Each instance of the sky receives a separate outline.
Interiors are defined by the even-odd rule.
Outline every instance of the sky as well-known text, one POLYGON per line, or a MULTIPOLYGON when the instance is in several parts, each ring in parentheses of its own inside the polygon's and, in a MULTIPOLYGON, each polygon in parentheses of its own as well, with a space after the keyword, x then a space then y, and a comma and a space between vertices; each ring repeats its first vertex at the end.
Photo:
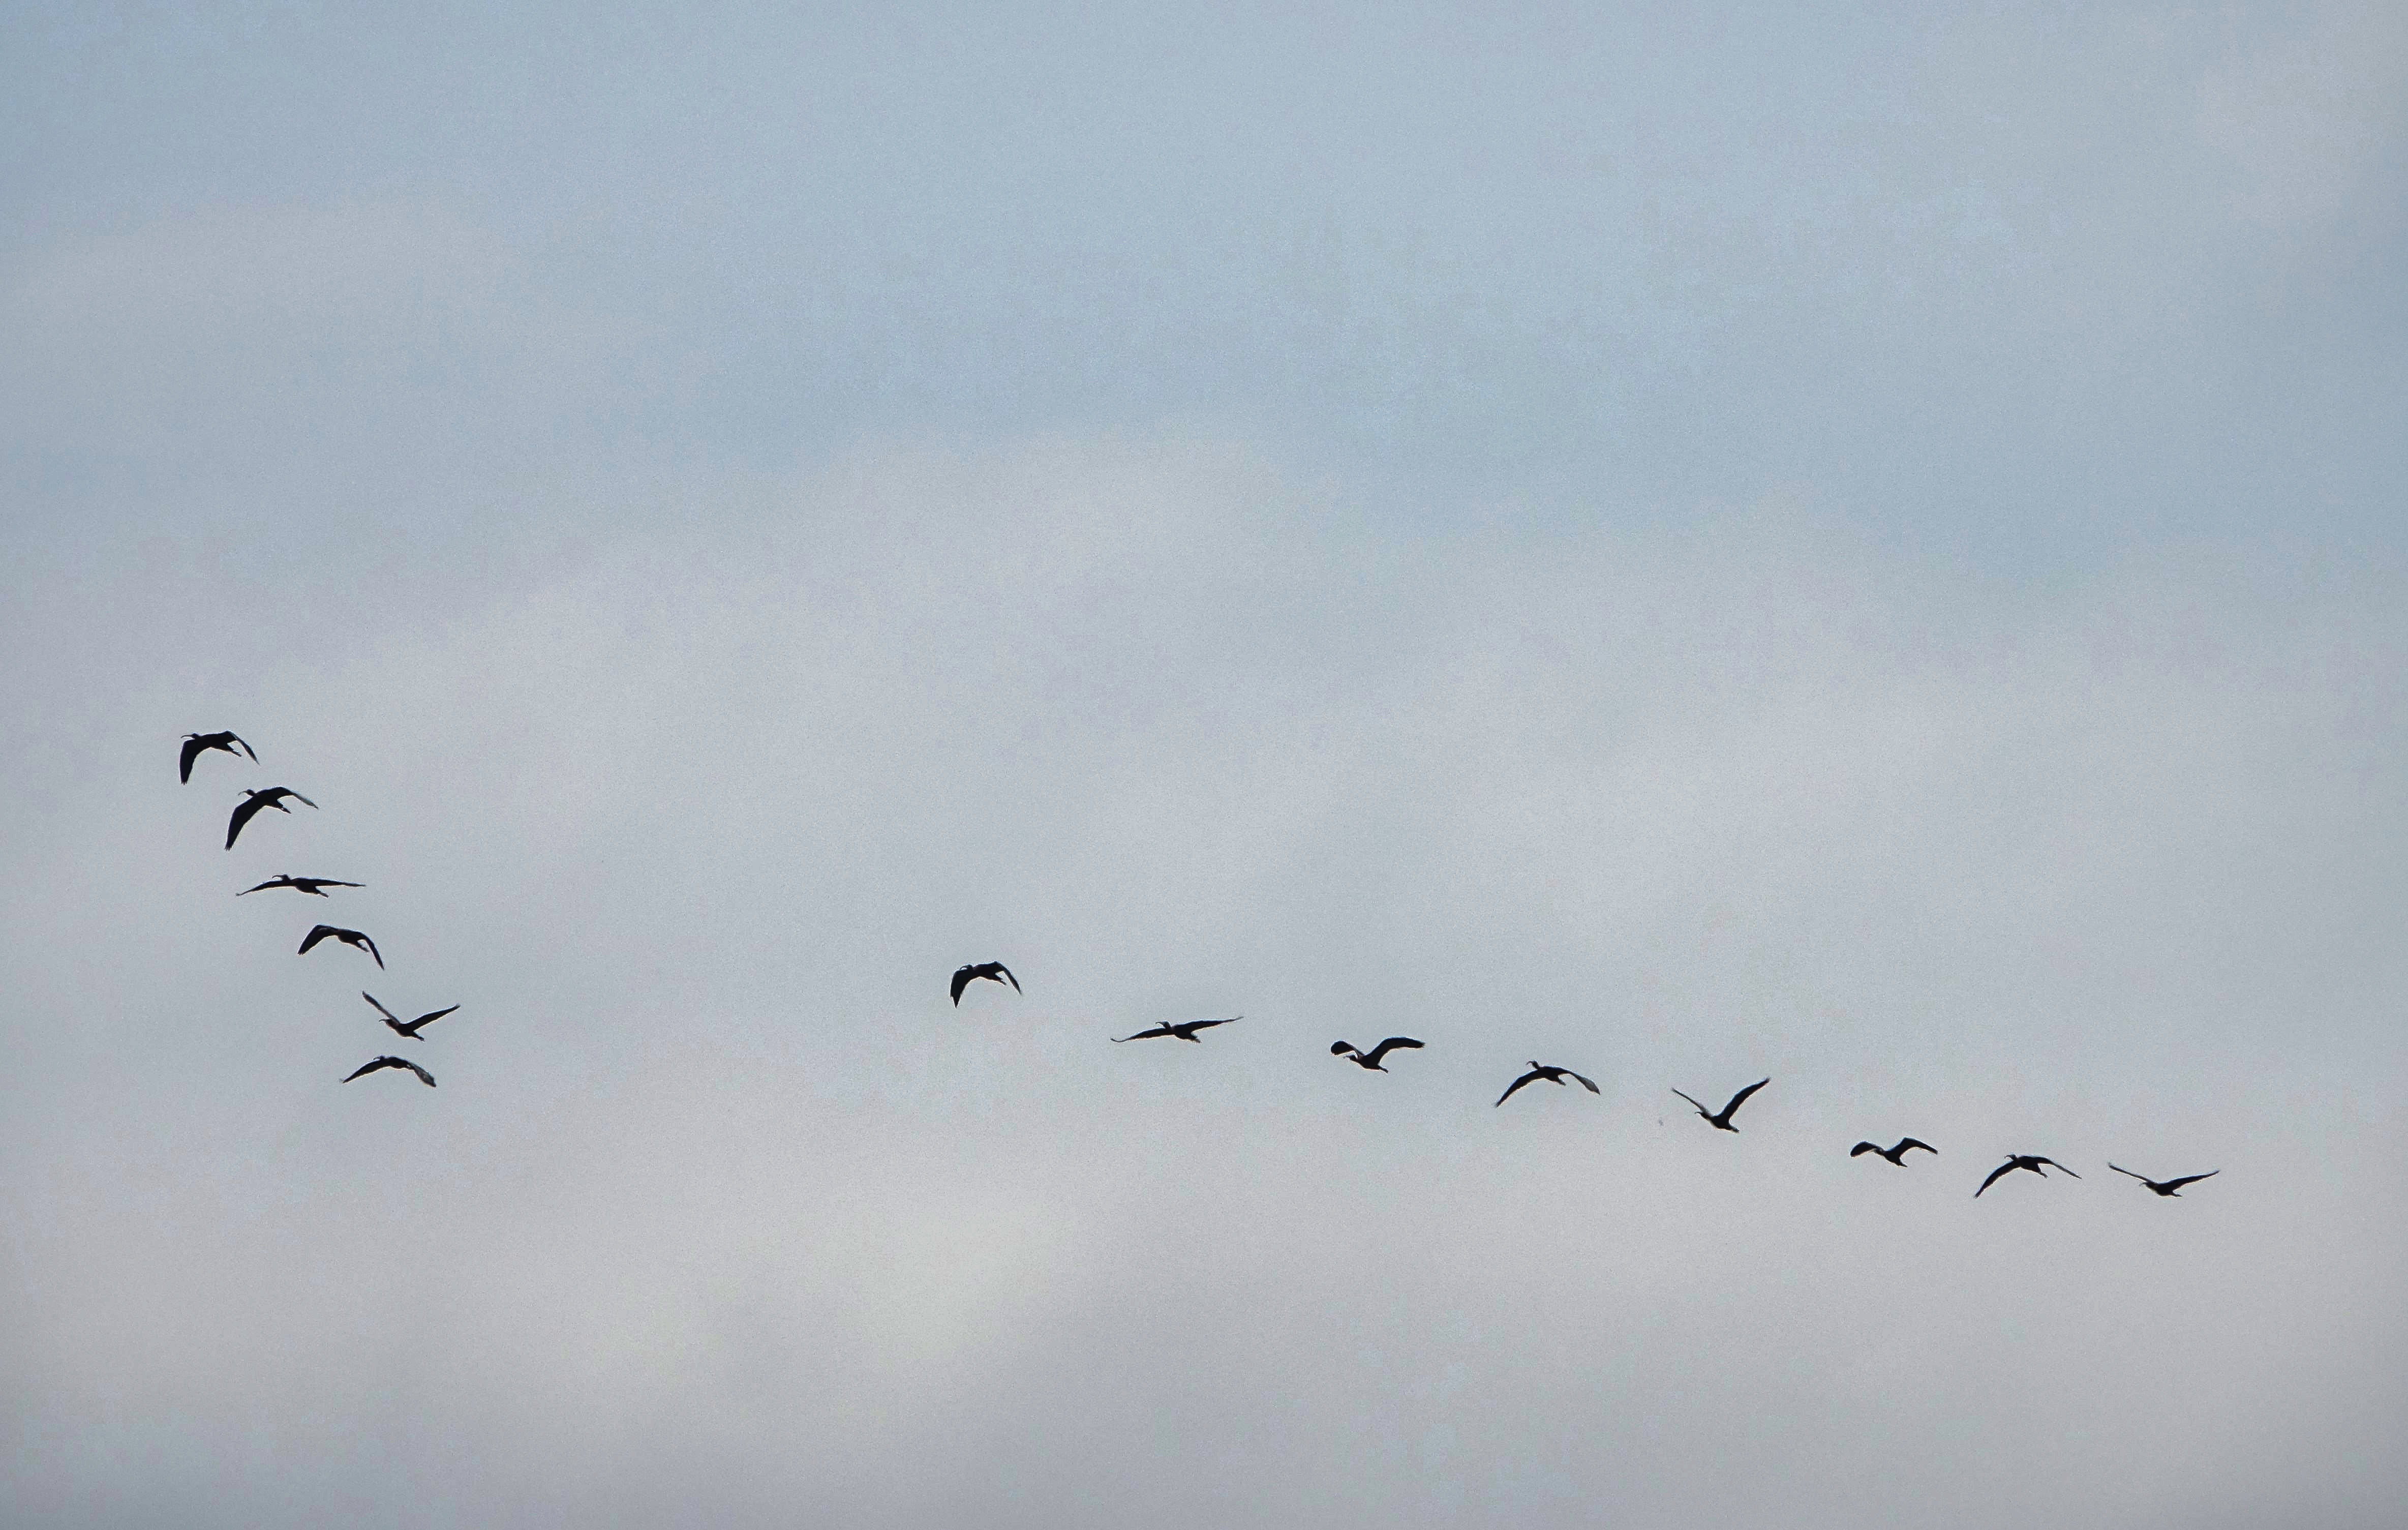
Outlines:
POLYGON ((2408 1087, 2408 22, 2395 6, 958 6, 360 7, 265 4, 0 9, 0 1521, 46 1526, 1073 1525, 2381 1527, 2406 1499, 2408 1087), (276 784, 314 799, 220 847, 240 789, 276 784), (180 735, 223 728, 258 751, 174 775, 180 735), (1971 1193, 2007 1153, 2043 1153, 2078 1174, 1971 1193), (295 945, 320 920, 370 931, 387 961, 295 945), (1243 1015, 1195 1045, 1109 1041, 1161 1022, 1243 1015), (237 890, 284 872, 365 883, 319 900, 237 890), (1396 1033, 1428 1044, 1367 1074, 1327 1052, 1396 1033), (945 997, 954 966, 1002 959, 1024 985, 945 997), (461 1006, 412 1044, 378 1025, 362 991, 405 1015, 461 1006), (1598 1082, 1493 1100, 1535 1059, 1598 1082), (1727 1135, 1686 1111, 1768 1075, 1727 1135), (1938 1148, 1900 1170, 1846 1148, 1909 1133, 1938 1148), (2162 1201, 2109 1168, 2217 1176, 2162 1201), (341 1078, 392 1050, 438 1079, 341 1078))

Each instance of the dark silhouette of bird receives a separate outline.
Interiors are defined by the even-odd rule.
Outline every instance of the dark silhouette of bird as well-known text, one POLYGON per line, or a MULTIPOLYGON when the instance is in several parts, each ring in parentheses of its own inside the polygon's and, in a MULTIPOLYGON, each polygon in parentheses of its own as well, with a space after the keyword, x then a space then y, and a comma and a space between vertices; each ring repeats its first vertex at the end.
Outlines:
POLYGON ((325 897, 324 888, 330 887, 359 888, 364 885, 326 878, 309 877, 297 877, 285 873, 238 892, 239 896, 262 890, 288 888, 308 894, 325 897))
POLYGON ((380 1056, 359 1069, 342 1081, 347 1083, 366 1075, 386 1068, 406 1069, 416 1075, 423 1083, 429 1087, 436 1087, 436 1080, 422 1067, 408 1060, 392 1056, 380 1056))
POLYGON ((2108 1164, 2112 1170, 2138 1179, 2148 1189, 2160 1197, 2170 1197, 2177 1195, 2181 1188, 2218 1174, 2220 1170, 2162 1181, 2156 1181, 2112 1163, 2108 1164))
POLYGON ((2028 1170, 2043 1178, 2047 1177, 2042 1166, 2054 1167, 2073 1177, 2080 1178, 2079 1175, 2050 1159, 2036 1155, 2010 1155, 2002 1164, 1991 1172, 1975 1193, 1976 1198, 2005 1174, 2018 1170, 2028 1170))
POLYGON ((1110 1038, 1116 1043, 1162 1037, 1173 1037, 1185 1041, 1201 1043, 1196 1032, 1205 1029, 1232 1022, 1244 1018, 1240 1016, 1216 1019, 1209 1019, 1161 1025, 1137 1032, 1128 1037, 1110 1038))
POLYGON ((1729 1100, 1719 1113, 1713 1113, 1692 1097, 1676 1089, 1671 1091, 1691 1104, 1701 1118, 1719 1130, 1735 1133, 1737 1129, 1731 1123, 1731 1118, 1738 1108, 1756 1091, 1770 1083, 1769 1077, 1741 1090, 1729 1100))
POLYGON ((1600 1091, 1591 1079, 1565 1068, 1542 1064, 1533 1060, 1529 1063, 1530 1071, 1514 1080, 1494 1104, 1498 1106, 1525 1086, 1542 1079, 1562 1086, 1568 1078, 1577 1081, 1594 1095, 1600 1091))
POLYGON ((957 969, 951 979, 951 993, 953 1003, 958 1008, 964 990, 969 982, 982 979, 1010 984, 1017 993, 1022 991, 1016 979, 1000 961, 967 964, 957 969))
POLYGON ((1367 1054, 1342 1040, 1334 1043, 1330 1049, 1332 1055, 1346 1057, 1367 1070, 1386 1071, 1381 1060, 1392 1049, 1420 1049, 1426 1044, 1413 1038, 1398 1036, 1386 1038, 1367 1054))
POLYGON ((216 750, 236 754, 236 745, 256 764, 258 758, 248 743, 231 731, 205 734, 193 733, 185 735, 179 757, 179 781, 188 785, 194 759, 203 752, 216 750))
POLYGON ((1920 1148, 1936 1155, 1937 1150, 1917 1138, 1906 1137, 1889 1148, 1884 1148, 1869 1141, 1861 1141, 1849 1150, 1852 1158, 1871 1152, 1890 1162, 1893 1165, 1903 1166, 1903 1154, 1908 1150, 1920 1148))
POLYGON ((283 805, 283 799, 291 799, 315 808, 317 804, 287 787, 277 787, 262 790, 247 790, 243 801, 232 811, 224 847, 230 850, 245 825, 260 811, 271 807, 289 814, 290 809, 283 805))
POLYGON ((404 1023, 372 995, 363 990, 362 997, 372 1005, 389 1027, 400 1035, 412 1040, 419 1039, 419 1032, 425 1026, 449 1015, 461 1006, 456 1004, 444 1009, 422 1015, 412 1021, 404 1023))
POLYGON ((380 970, 385 966, 372 938, 359 931, 319 923, 305 936, 297 954, 305 955, 322 941, 331 938, 353 947, 365 950, 374 958, 380 970))

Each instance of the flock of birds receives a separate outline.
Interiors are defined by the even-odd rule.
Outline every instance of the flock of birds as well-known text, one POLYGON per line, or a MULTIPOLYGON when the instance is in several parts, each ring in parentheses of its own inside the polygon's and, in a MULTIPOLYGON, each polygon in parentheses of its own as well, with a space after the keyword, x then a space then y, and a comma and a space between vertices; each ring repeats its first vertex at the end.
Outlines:
MULTIPOLYGON (((316 804, 287 787, 245 790, 228 823, 225 846, 230 851, 247 825, 269 807, 290 815, 287 800, 315 808, 316 804)), ((232 731, 185 735, 179 760, 179 779, 189 785, 194 762, 204 752, 220 751, 258 763, 251 746, 232 731)), ((1570 1069, 1531 1060, 1527 1071, 1512 1081, 1494 1104, 1499 1107, 1526 1086, 1542 1081, 1561 1086, 1573 1081, 1594 1095, 1601 1091, 1593 1080, 1570 1069)), ((1383 1060, 1396 1051, 1423 1049, 1425 1043, 1410 1036, 1390 1036, 1367 1052, 1341 1039, 1328 1050, 1366 1070, 1387 1073, 1383 1060)), ((1671 1090, 1713 1128, 1736 1133, 1733 1117, 1750 1098, 1771 1083, 1769 1077, 1740 1089, 1716 1111, 1677 1088, 1671 1090)), ((956 1009, 970 983, 986 980, 1023 992, 1017 978, 1001 960, 964 964, 952 976, 949 992, 956 1009)), ((1168 1038, 1200 1044, 1202 1032, 1244 1018, 1235 1016, 1158 1025, 1110 1040, 1118 1043, 1168 1038)), ((2077 1179, 2080 1175, 2049 1158, 2034 1154, 2011 1154, 1986 1176, 1973 1194, 1976 1199, 2006 1175, 2023 1170, 2045 1179, 2050 1167, 2077 1179)), ((298 951, 304 956, 323 941, 333 940, 367 953, 381 971, 385 964, 373 940, 362 931, 320 923, 304 937, 298 951)), ((363 885, 328 878, 280 874, 236 895, 283 888, 324 898, 328 888, 356 888, 363 885)), ((387 1028, 414 1042, 424 1027, 458 1010, 457 1004, 404 1021, 366 990, 362 994, 387 1028)), ((1938 1157, 1933 1146, 1909 1135, 1888 1148, 1862 1140, 1848 1150, 1851 1159, 1870 1153, 1903 1168, 1907 1153, 1917 1148, 1938 1157)), ((2159 1197, 2174 1197, 2185 1187, 2214 1176, 2220 1169, 2159 1181, 2111 1163, 2109 1169, 2135 1179, 2159 1197)), ((373 1059, 341 1081, 346 1083, 381 1069, 407 1070, 431 1088, 436 1079, 415 1061, 389 1054, 373 1059)))
MULTIPOLYGON (((228 820, 224 848, 231 851, 248 825, 262 813, 271 808, 290 815, 289 801, 317 809, 314 801, 287 787, 279 786, 261 789, 245 789, 228 820)), ((195 761, 206 753, 216 751, 259 762, 250 743, 232 731, 185 735, 179 754, 179 781, 189 786, 195 761)), ((331 940, 368 954, 382 972, 386 965, 373 938, 360 931, 318 922, 302 939, 297 954, 305 956, 323 942, 331 940)), ((326 899, 328 888, 360 888, 362 884, 326 877, 298 876, 283 873, 239 891, 236 896, 282 888, 326 899)), ((387 1027, 408 1040, 418 1041, 423 1028, 460 1008, 456 1004, 405 1022, 365 989, 361 994, 387 1027)), ((437 1087, 434 1076, 413 1060, 383 1054, 367 1062, 341 1081, 347 1083, 369 1074, 389 1069, 408 1071, 428 1087, 437 1087)))

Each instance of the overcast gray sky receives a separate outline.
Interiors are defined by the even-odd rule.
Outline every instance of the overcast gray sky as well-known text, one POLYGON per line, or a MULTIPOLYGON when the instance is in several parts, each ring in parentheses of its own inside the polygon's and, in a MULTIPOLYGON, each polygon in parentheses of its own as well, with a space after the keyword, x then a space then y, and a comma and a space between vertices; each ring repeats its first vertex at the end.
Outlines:
POLYGON ((2397 7, 1458 7, 1382 6, 642 7, 15 7, 0 12, 0 708, 8 718, 0 849, 0 1520, 69 1526, 833 1525, 2389 1526, 2407 1499, 2407 876, 2408 22, 2397 7), (238 787, 279 783, 318 801, 219 848, 238 787), (261 753, 174 774, 179 735, 224 727, 261 753), (1105 1040, 1159 1021, 1244 1014, 1199 1046, 1105 1040), (1598 1080, 1490 1106, 1532 1057, 1598 1080), (284 871, 366 883, 326 901, 236 890, 284 871), (368 930, 389 961, 294 945, 320 918, 368 930), (375 1025, 363 987, 402 1013, 462 1006, 412 1045, 375 1025), (1025 985, 945 1000, 953 966, 999 957, 1025 985), (1429 1043, 1367 1075, 1326 1052, 1397 1032, 1429 1043), (1772 1075, 1726 1136, 1682 1107, 1772 1075), (1978 1182, 2010 1150, 2061 1159, 2073 1179, 1978 1182), (2222 1175, 2161 1202, 2107 1162, 2222 1175), (1941 1149, 1902 1172, 1844 1149, 1909 1133, 1941 1149), (438 1077, 337 1079, 390 1049, 438 1077))

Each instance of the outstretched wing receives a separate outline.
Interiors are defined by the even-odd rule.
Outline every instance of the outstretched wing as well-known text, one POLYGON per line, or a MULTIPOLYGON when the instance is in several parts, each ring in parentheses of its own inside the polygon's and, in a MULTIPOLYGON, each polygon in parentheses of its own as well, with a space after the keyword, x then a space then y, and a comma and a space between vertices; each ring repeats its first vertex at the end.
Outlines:
POLYGON ((1921 1148, 1937 1156, 1937 1149, 1920 1140, 1909 1137, 1901 1140, 1893 1150, 1902 1157, 1905 1151, 1915 1148, 1921 1148))
POLYGON ((1849 1157, 1859 1156, 1867 1152, 1882 1153, 1884 1150, 1870 1141, 1860 1141, 1849 1150, 1849 1157))
POLYGON ((290 877, 280 876, 262 883, 237 893, 237 896, 276 888, 294 885, 290 877))
POLYGON ((994 966, 1002 978, 1009 982, 1016 993, 1023 991, 1014 975, 1001 962, 996 962, 994 966))
POLYGON ((364 933, 353 931, 352 935, 356 937, 356 943, 366 947, 375 960, 380 970, 384 969, 384 963, 373 939, 364 933))
POLYGON ((319 806, 314 801, 286 787, 285 795, 315 809, 319 806))
POLYGON ((1706 1108, 1693 1097, 1687 1096, 1684 1091, 1674 1089, 1672 1092, 1688 1103, 1702 1116, 1711 1116, 1706 1108))
POLYGON ((1495 1104, 1499 1106, 1515 1092, 1526 1085, 1544 1076, 1540 1070, 1532 1070, 1514 1080, 1495 1104))
POLYGON ((1568 1075, 1578 1082, 1593 1094, 1597 1094, 1600 1092, 1598 1086, 1590 1079, 1576 1073, 1565 1070, 1568 1075))
POLYGON ((229 732, 226 736, 232 743, 241 745, 244 752, 253 762, 257 764, 257 758, 251 745, 237 735, 229 732))
POLYGON ((347 1083, 366 1075, 385 1068, 403 1064, 400 1060, 389 1057, 380 1057, 364 1065, 346 1077, 343 1082, 347 1083))
POLYGON ((1422 1041, 1409 1037, 1394 1036, 1383 1040, 1369 1055, 1369 1061, 1376 1067, 1386 1054, 1393 1049, 1421 1049, 1425 1045, 1422 1041))
POLYGON ((205 746, 198 735, 187 737, 181 746, 179 758, 179 781, 189 785, 190 773, 194 760, 205 746))
POLYGON ((966 965, 957 969, 951 980, 950 989, 953 1003, 957 1007, 966 987, 975 974, 972 966, 966 965))
POLYGON ((2163 1182, 2168 1191, 2176 1191, 2183 1187, 2214 1176, 2221 1171, 2209 1171, 2208 1173, 2186 1176, 2163 1182))
POLYGON ((265 805, 265 800, 259 796, 248 796, 236 806, 231 814, 224 848, 232 848, 244 826, 265 805))
POLYGON ((1769 1077, 1744 1088, 1732 1096, 1722 1113, 1726 1119, 1732 1116, 1741 1105, 1756 1092, 1765 1087, 1770 1081, 1769 1077))
POLYGON ((364 989, 361 996, 374 1007, 388 1024, 398 1027, 400 1023, 397 1017, 364 989))
POLYGON ((2135 1178, 2145 1184, 2155 1188, 2156 1182, 2150 1180, 2144 1176, 2122 1168, 2110 1162, 2108 1167, 2114 1172, 2120 1173, 2135 1178))
POLYGON ((1175 1032, 1191 1033, 1195 1032, 1232 1022, 1244 1017, 1230 1017, 1228 1018, 1188 1022, 1181 1026, 1173 1028, 1175 1032))
POLYGON ((1168 1025, 1158 1025, 1155 1027, 1141 1031, 1127 1037, 1110 1038, 1116 1043, 1169 1036, 1176 1034, 1174 1029, 1168 1025))
POLYGON ((408 1069, 427 1087, 437 1087, 436 1082, 428 1072, 411 1061, 395 1059, 398 1065, 408 1069))
POLYGON ((440 1010, 423 1015, 411 1023, 411 1030, 414 1032, 454 1012, 461 1006, 456 1004, 440 1010))
POLYGON ((1998 1179, 2016 1167, 2015 1163, 2011 1160, 1993 1170, 1984 1181, 1981 1187, 1976 1191, 1974 1199, 1978 1197, 1998 1179))
POLYGON ((2053 1160, 2042 1157, 2036 1157, 2034 1162, 2056 1168, 2072 1177, 2081 1178, 2078 1174, 2053 1160))
POLYGON ((306 935, 297 954, 306 955, 316 945, 331 936, 336 936, 341 933, 333 927, 319 923, 306 935))

